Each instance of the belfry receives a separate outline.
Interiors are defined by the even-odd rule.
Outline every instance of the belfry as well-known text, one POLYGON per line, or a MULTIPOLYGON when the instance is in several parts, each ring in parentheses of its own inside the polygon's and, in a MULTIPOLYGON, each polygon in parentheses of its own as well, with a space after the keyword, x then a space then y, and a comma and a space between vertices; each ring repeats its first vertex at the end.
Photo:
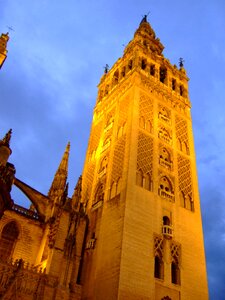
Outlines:
POLYGON ((164 47, 156 36, 145 15, 133 39, 126 47, 123 55, 101 79, 97 101, 94 110, 93 121, 83 175, 83 201, 90 220, 88 240, 96 240, 83 256, 86 263, 84 277, 84 299, 109 299, 169 299, 173 300, 184 299, 208 299, 203 237, 195 160, 195 156, 190 109, 191 105, 188 96, 188 80, 181 58, 179 68, 172 66, 162 53, 164 47))
POLYGON ((72 197, 68 197, 68 187, 67 178, 70 144, 68 143, 47 195, 41 193, 15 177, 16 168, 9 163, 11 130, 0 143, 4 156, 0 165, 0 198, 1 202, 0 227, 0 299, 83 300, 208 300, 208 293, 204 246, 191 116, 191 105, 188 94, 188 78, 181 58, 178 67, 170 63, 163 55, 163 46, 148 22, 146 15, 142 20, 132 39, 125 48, 123 55, 109 70, 108 64, 98 86, 98 95, 93 114, 93 119, 83 172, 74 190, 72 197), (12 183, 32 201, 29 209, 20 206, 12 201, 10 194, 12 183))

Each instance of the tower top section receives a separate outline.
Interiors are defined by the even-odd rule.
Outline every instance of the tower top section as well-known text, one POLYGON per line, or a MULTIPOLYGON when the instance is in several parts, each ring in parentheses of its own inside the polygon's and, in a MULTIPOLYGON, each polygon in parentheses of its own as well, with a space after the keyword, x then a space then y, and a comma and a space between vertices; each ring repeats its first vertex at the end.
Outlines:
POLYGON ((130 86, 135 78, 146 85, 146 82, 151 87, 156 86, 159 91, 164 94, 167 98, 172 96, 176 101, 178 106, 181 104, 190 108, 190 103, 188 95, 188 79, 183 64, 184 60, 180 58, 178 62, 178 66, 172 65, 168 59, 163 54, 164 47, 147 20, 147 15, 145 15, 141 21, 137 30, 135 31, 133 39, 127 45, 124 50, 123 56, 116 61, 114 65, 110 68, 106 65, 104 74, 100 81, 97 102, 97 110, 100 112, 102 108, 100 107, 104 102, 104 106, 108 100, 108 105, 114 101, 115 101, 115 96, 117 96, 130 86), (113 95, 111 100, 110 95, 113 95))
POLYGON ((2 34, 0 37, 0 70, 3 65, 5 60, 6 60, 7 56, 7 43, 9 39, 9 36, 7 32, 6 34, 2 34))
POLYGON ((136 31, 134 35, 134 40, 137 41, 142 42, 145 47, 148 47, 151 52, 154 52, 158 54, 159 55, 161 55, 164 48, 159 39, 160 38, 156 38, 156 34, 147 20, 147 15, 145 15, 141 21, 139 27, 136 31))

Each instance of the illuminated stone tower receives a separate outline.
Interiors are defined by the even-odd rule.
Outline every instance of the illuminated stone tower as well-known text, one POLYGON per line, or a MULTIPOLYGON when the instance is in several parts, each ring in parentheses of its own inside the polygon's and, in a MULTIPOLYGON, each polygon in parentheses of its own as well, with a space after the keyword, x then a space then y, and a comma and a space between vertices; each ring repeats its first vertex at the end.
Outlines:
POLYGON ((101 300, 112 299, 187 300, 208 299, 208 293, 201 217, 190 106, 188 95, 188 79, 181 59, 179 68, 172 66, 162 53, 164 47, 156 36, 145 15, 133 39, 126 47, 122 58, 117 61, 109 71, 107 67, 101 80, 96 105, 94 109, 93 120, 83 175, 83 202, 90 220, 83 262, 79 280, 83 286, 82 299, 94 299, 101 300))

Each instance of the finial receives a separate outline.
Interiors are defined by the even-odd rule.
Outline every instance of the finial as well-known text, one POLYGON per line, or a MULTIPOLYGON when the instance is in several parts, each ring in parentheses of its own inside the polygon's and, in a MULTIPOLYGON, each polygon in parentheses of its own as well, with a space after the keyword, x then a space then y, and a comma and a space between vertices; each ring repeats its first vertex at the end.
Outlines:
POLYGON ((10 129, 6 134, 5 136, 2 140, 2 144, 8 147, 9 147, 10 139, 11 139, 12 129, 10 129))
POLYGON ((144 15, 140 23, 140 24, 145 23, 147 22, 147 18, 150 12, 148 12, 148 13, 144 15))
MULTIPOLYGON (((11 31, 15 31, 11 26, 7 26, 8 30, 11 31)), ((8 33, 7 34, 8 36, 8 33)))
POLYGON ((70 143, 69 141, 66 147, 66 151, 69 152, 70 150, 70 143))
POLYGON ((179 59, 179 65, 181 69, 184 65, 184 59, 182 58, 179 59))
POLYGON ((104 73, 107 74, 109 70, 109 65, 107 63, 104 68, 104 73))

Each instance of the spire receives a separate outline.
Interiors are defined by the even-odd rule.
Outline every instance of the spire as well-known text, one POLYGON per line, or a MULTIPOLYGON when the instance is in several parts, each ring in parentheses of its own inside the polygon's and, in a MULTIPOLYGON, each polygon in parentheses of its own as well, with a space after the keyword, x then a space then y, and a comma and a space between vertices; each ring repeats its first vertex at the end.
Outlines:
POLYGON ((2 34, 0 37, 0 70, 2 66, 7 57, 7 43, 9 39, 9 36, 7 32, 6 34, 2 34))
POLYGON ((147 20, 147 16, 149 15, 144 15, 144 16, 141 21, 139 26, 134 35, 135 41, 139 41, 140 42, 148 49, 152 52, 154 52, 159 55, 161 55, 164 48, 164 46, 163 46, 158 38, 156 38, 156 34, 147 20))
POLYGON ((0 139, 0 144, 5 146, 9 148, 10 141, 12 132, 12 129, 10 129, 6 134, 4 138, 1 140, 0 139))
POLYGON ((56 199, 60 199, 63 196, 66 186, 68 171, 68 161, 69 157, 70 143, 67 144, 67 145, 63 156, 57 171, 56 172, 51 186, 48 195, 48 197, 55 201, 56 199))
POLYGON ((12 129, 10 129, 6 134, 2 140, 0 140, 0 164, 6 165, 7 162, 10 155, 11 155, 12 151, 10 148, 10 142, 12 131, 12 129))
POLYGON ((76 185, 74 191, 72 198, 73 207, 77 208, 79 203, 81 202, 82 185, 82 176, 80 176, 76 185))

